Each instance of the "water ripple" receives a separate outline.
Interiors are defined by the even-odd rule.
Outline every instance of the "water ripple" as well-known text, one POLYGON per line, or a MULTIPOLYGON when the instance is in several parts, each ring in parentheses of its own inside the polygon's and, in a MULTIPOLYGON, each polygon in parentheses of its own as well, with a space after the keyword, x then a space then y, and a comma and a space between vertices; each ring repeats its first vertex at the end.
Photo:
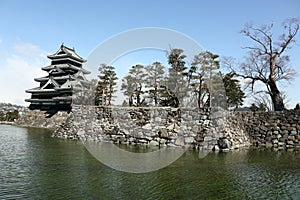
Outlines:
POLYGON ((0 126, 0 199, 300 199, 300 157, 299 152, 277 152, 261 150, 237 151, 226 153, 210 153, 203 159, 198 159, 198 153, 194 151, 188 151, 178 160, 172 164, 160 170, 143 174, 132 174, 113 170, 95 160, 80 142, 54 139, 50 137, 50 133, 43 129, 28 129, 10 126, 0 126))

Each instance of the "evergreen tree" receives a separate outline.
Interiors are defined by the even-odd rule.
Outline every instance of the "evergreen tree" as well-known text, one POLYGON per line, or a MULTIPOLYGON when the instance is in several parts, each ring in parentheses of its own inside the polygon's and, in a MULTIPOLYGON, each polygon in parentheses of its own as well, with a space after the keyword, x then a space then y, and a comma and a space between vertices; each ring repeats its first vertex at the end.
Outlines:
POLYGON ((5 115, 1 110, 0 113, 0 121, 5 121, 5 115))
POLYGON ((99 71, 100 73, 98 77, 99 77, 98 86, 96 90, 96 105, 111 105, 114 95, 113 95, 116 91, 116 82, 118 78, 117 77, 115 72, 115 68, 113 66, 109 66, 105 64, 101 64, 99 68, 99 71))
POLYGON ((130 71, 129 69, 129 74, 122 79, 122 84, 121 89, 126 97, 127 95, 129 99, 129 106, 140 106, 144 103, 145 99, 143 97, 144 92, 143 90, 143 86, 145 82, 146 73, 143 65, 138 64, 136 65, 131 67, 130 71))
POLYGON ((10 112, 12 111, 7 112, 4 119, 6 119, 3 121, 7 121, 12 122, 17 119, 19 118, 19 114, 18 110, 13 110, 15 111, 10 112))
POLYGON ((257 105, 253 103, 252 103, 250 107, 248 108, 253 112, 265 112, 267 109, 263 103, 261 103, 258 105, 257 105))
POLYGON ((168 54, 168 64, 170 64, 169 73, 168 77, 165 82, 165 83, 162 87, 164 90, 162 97, 162 104, 165 105, 171 106, 178 107, 180 103, 182 103, 183 99, 187 94, 187 74, 188 74, 186 70, 187 69, 185 60, 184 60, 187 56, 182 53, 185 52, 181 49, 171 49, 171 50, 168 54))
POLYGON ((145 78, 146 87, 150 89, 148 90, 149 96, 149 98, 153 99, 154 105, 157 106, 159 102, 159 98, 161 91, 161 87, 160 87, 163 81, 165 72, 164 70, 164 66, 159 62, 155 62, 145 68, 146 70, 146 80, 145 78))
MULTIPOLYGON (((128 74, 130 75, 125 76, 122 80, 121 90, 122 90, 124 95, 128 97, 128 104, 129 106, 133 106, 134 100, 133 102, 135 91, 135 85, 132 75, 128 74)), ((123 104, 125 104, 124 101, 123 104)))
POLYGON ((223 78, 224 85, 227 98, 227 105, 230 107, 234 107, 236 108, 242 105, 245 97, 245 93, 241 90, 240 81, 236 79, 234 79, 234 74, 232 73, 227 73, 223 78))
POLYGON ((220 61, 216 60, 219 56, 208 51, 204 51, 195 56, 191 67, 189 71, 189 82, 193 92, 196 97, 198 106, 200 108, 204 106, 204 105, 209 107, 212 106, 212 100, 218 104, 222 104, 221 102, 223 97, 222 96, 222 91, 221 91, 224 87, 222 86, 222 82, 219 71, 219 62, 220 61))

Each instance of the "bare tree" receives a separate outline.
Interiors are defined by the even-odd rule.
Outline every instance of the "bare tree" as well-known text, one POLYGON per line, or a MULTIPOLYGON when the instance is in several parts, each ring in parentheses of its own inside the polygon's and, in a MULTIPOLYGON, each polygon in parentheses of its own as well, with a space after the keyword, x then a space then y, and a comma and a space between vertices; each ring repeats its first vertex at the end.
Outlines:
POLYGON ((257 93, 254 97, 252 105, 253 104, 254 104, 258 106, 258 107, 262 105, 265 109, 267 111, 273 111, 273 105, 272 100, 271 100, 269 95, 267 93, 263 92, 261 92, 257 93))
MULTIPOLYGON (((256 92, 254 96, 253 95, 253 100, 252 104, 255 104, 257 106, 263 105, 264 109, 268 111, 274 111, 274 108, 272 100, 268 94, 268 92, 264 91, 259 91, 261 92, 256 92)), ((290 101, 285 93, 282 93, 282 97, 283 99, 284 105, 289 105, 290 101)))
POLYGON ((249 50, 248 55, 243 63, 234 66, 231 61, 225 59, 224 64, 231 68, 232 72, 241 77, 247 80, 247 85, 251 87, 252 92, 255 84, 261 82, 266 86, 267 93, 270 97, 275 111, 280 111, 285 109, 282 93, 278 87, 278 82, 283 80, 290 81, 297 75, 296 71, 289 67, 289 55, 283 55, 291 46, 295 41, 295 36, 297 35, 299 28, 299 19, 292 18, 283 22, 283 34, 280 35, 277 41, 274 40, 272 31, 273 29, 273 24, 257 27, 251 24, 246 25, 244 29, 240 32, 245 36, 251 39, 255 45, 244 47, 249 50))

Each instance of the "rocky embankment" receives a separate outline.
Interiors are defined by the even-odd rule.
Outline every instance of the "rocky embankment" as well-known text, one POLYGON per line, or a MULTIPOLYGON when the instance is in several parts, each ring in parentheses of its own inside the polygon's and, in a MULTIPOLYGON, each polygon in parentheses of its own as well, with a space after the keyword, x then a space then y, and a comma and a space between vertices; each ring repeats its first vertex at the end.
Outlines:
POLYGON ((124 144, 138 144, 158 146, 191 146, 197 149, 213 150, 226 150, 245 147, 250 145, 250 140, 247 134, 237 126, 232 128, 230 120, 227 120, 227 113, 222 110, 200 109, 202 110, 194 109, 158 108, 135 108, 113 107, 73 107, 73 110, 66 122, 56 129, 53 135, 54 137, 75 139, 101 141, 105 141, 124 144))
POLYGON ((294 148, 300 148, 300 110, 288 110, 280 112, 255 112, 239 113, 235 113, 232 118, 234 118, 239 124, 243 129, 249 135, 251 139, 251 143, 256 146, 260 146, 273 147, 277 149, 294 148))
POLYGON ((16 110, 21 114, 26 112, 28 109, 26 107, 18 105, 16 105, 8 103, 0 103, 0 112, 4 113, 11 112, 15 111, 16 110))
POLYGON ((27 110, 27 108, 23 106, 11 104, 9 103, 0 103, 0 124, 13 124, 19 117, 20 116, 24 114, 27 110))
POLYGON ((300 148, 300 110, 290 110, 279 112, 230 112, 219 109, 206 109, 196 110, 190 109, 180 110, 173 108, 148 108, 88 107, 75 107, 66 122, 59 127, 53 134, 54 137, 86 140, 103 141, 125 144, 138 144, 160 146, 191 146, 196 149, 215 150, 221 150, 225 151, 247 147, 252 145, 256 146, 271 147, 278 149, 293 148, 300 148))
POLYGON ((271 147, 277 149, 296 148, 300 148, 300 110, 291 110, 279 112, 230 112, 219 109, 189 109, 163 108, 140 108, 108 107, 96 107, 74 106, 72 112, 68 113, 64 112, 59 112, 52 116, 44 112, 28 110, 23 112, 15 123, 17 125, 31 127, 49 128, 54 130, 53 137, 61 138, 100 141, 127 144, 135 144, 159 146, 190 146, 196 149, 213 150, 221 150, 225 151, 247 147, 252 145, 256 146, 271 147))
POLYGON ((40 111, 31 110, 27 110, 24 114, 19 117, 19 118, 15 123, 15 125, 27 127, 28 127, 49 128, 54 130, 58 128, 67 121, 69 114, 66 112, 58 112, 52 116, 47 113, 40 111))

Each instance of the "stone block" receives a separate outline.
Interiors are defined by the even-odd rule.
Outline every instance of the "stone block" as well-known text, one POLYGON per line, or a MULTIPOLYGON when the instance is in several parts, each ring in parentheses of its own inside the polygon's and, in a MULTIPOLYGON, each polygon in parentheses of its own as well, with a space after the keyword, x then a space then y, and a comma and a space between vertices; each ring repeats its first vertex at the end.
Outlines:
POLYGON ((271 142, 266 142, 266 147, 269 148, 273 146, 271 142))
POLYGON ((180 146, 184 146, 184 138, 180 137, 179 139, 178 137, 175 141, 175 145, 180 146))
POLYGON ((170 131, 172 131, 174 128, 174 124, 172 124, 168 126, 167 127, 166 129, 170 131))
POLYGON ((298 134, 296 130, 293 130, 293 132, 292 130, 290 134, 293 135, 297 135, 298 134))
POLYGON ((274 144, 278 144, 278 139, 273 139, 272 142, 274 144))
POLYGON ((161 123, 162 119, 159 117, 155 117, 154 119, 155 123, 161 123))
POLYGON ((215 151, 219 151, 220 149, 218 145, 215 145, 213 149, 215 151))
POLYGON ((293 145, 295 143, 291 140, 289 140, 285 143, 288 145, 293 145))
POLYGON ((288 140, 295 140, 295 136, 291 135, 289 137, 288 135, 288 140))
POLYGON ((204 137, 204 142, 211 141, 212 140, 212 136, 208 136, 210 135, 204 137))
POLYGON ((168 138, 169 136, 168 131, 165 129, 161 129, 159 132, 159 136, 162 138, 168 138))
POLYGON ((145 143, 143 144, 148 143, 148 141, 144 139, 138 139, 138 143, 145 143))
POLYGON ((185 139, 184 140, 186 144, 190 144, 194 142, 194 138, 192 137, 185 137, 185 139))
POLYGON ((230 149, 231 148, 231 144, 228 139, 224 138, 220 138, 217 142, 218 142, 218 147, 219 145, 220 149, 224 150, 222 149, 228 149, 226 148, 230 149))
POLYGON ((146 130, 151 130, 152 128, 151 124, 147 124, 142 127, 142 128, 146 130))
POLYGON ((284 146, 286 144, 283 142, 278 142, 278 146, 284 146))
POLYGON ((149 142, 149 145, 154 146, 159 146, 159 142, 153 140, 149 142))

